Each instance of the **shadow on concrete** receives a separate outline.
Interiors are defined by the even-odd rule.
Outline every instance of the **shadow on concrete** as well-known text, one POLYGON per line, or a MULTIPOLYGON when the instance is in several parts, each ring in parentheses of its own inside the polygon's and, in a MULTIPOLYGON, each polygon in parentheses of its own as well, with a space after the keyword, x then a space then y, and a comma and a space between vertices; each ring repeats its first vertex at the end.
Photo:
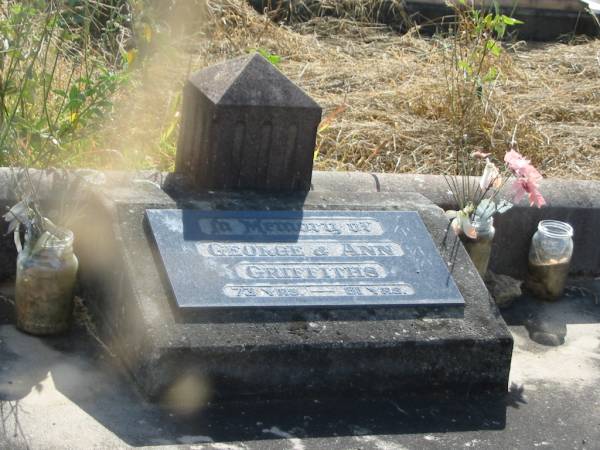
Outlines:
POLYGON ((0 442, 6 442, 11 441, 11 446, 12 450, 26 449, 30 448, 28 444, 26 436, 21 425, 20 414, 22 414, 20 402, 18 401, 7 401, 0 399, 0 442))
POLYGON ((403 398, 377 399, 344 399, 262 402, 214 405, 200 413, 177 421, 177 430, 184 435, 206 435, 216 442, 247 441, 282 437, 303 439, 314 438, 371 435, 390 435, 422 433, 440 433, 473 430, 500 430, 506 426, 506 400, 495 396, 476 396, 465 398, 408 396, 403 398))
POLYGON ((76 325, 68 335, 41 339, 21 333, 12 324, 3 324, 0 328, 0 359, 3 369, 0 373, 0 432, 3 438, 28 448, 19 417, 21 400, 30 408, 38 400, 40 409, 46 407, 44 395, 65 397, 70 407, 61 409, 61 413, 79 415, 84 412, 127 444, 133 446, 245 441, 290 438, 301 438, 466 431, 471 430, 500 430, 506 426, 506 406, 520 403, 518 390, 513 390, 505 396, 491 395, 473 395, 456 398, 444 395, 429 397, 413 395, 401 398, 357 399, 308 399, 301 401, 260 401, 207 405, 200 411, 187 415, 177 415, 145 401, 139 394, 117 360, 106 353, 81 325, 76 325))
POLYGON ((567 336, 567 324, 587 324, 600 323, 600 306, 599 299, 600 283, 594 280, 580 281, 570 280, 561 299, 555 302, 549 302, 538 300, 526 293, 508 308, 502 311, 502 315, 508 325, 517 326, 524 326, 528 332, 531 340, 540 344, 548 346, 556 346, 563 345, 567 336))
POLYGON ((561 299, 555 302, 551 302, 539 300, 526 293, 512 304, 509 308, 502 310, 502 314, 508 325, 525 325, 532 317, 541 315, 550 319, 554 319, 565 324, 588 324, 600 322, 600 283, 587 281, 569 281, 561 299))
MULTIPOLYGON (((23 393, 20 389, 19 383, 15 384, 13 380, 5 377, 3 373, 0 379, 0 442, 4 442, 9 440, 18 442, 18 448, 29 448, 26 437, 21 425, 20 414, 22 414, 22 409, 20 403, 23 393)), ((4 325, 13 323, 15 322, 13 301, 14 291, 12 282, 2 282, 0 285, 0 328, 4 325)), ((19 359, 19 355, 4 347, 2 339, 0 337, 0 363, 2 372, 6 372, 6 367, 19 359)), ((37 374, 26 374, 28 379, 25 385, 32 386, 38 386, 37 374)))
POLYGON ((510 386, 508 393, 506 396, 506 402, 507 406, 518 409, 523 405, 527 404, 524 393, 525 389, 523 385, 519 385, 513 382, 510 386))
POLYGON ((14 282, 9 280, 0 281, 0 325, 15 323, 14 310, 14 282))
POLYGON ((523 326, 527 329, 530 339, 540 344, 550 346, 556 346, 564 344, 567 334, 567 324, 589 324, 600 323, 600 283, 595 280, 570 280, 561 299, 555 302, 541 301, 526 293, 512 304, 509 308, 502 310, 502 314, 508 326, 523 326))

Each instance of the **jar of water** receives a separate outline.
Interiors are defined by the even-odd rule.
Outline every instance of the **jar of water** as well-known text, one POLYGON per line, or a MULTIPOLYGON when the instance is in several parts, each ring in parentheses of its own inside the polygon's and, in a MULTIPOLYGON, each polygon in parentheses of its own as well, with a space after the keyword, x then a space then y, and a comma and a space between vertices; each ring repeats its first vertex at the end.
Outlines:
POLYGON ((55 227, 52 233, 46 232, 33 244, 28 242, 19 254, 17 260, 16 290, 15 295, 16 323, 18 328, 28 333, 36 335, 44 335, 60 333, 66 331, 71 323, 74 301, 73 295, 75 286, 78 267, 78 261, 73 251, 73 233, 69 230, 55 227))
POLYGON ((539 223, 537 232, 533 236, 529 253, 528 275, 525 286, 538 298, 548 300, 557 300, 563 292, 568 274, 573 251, 573 228, 567 223, 554 220, 544 220, 539 223))

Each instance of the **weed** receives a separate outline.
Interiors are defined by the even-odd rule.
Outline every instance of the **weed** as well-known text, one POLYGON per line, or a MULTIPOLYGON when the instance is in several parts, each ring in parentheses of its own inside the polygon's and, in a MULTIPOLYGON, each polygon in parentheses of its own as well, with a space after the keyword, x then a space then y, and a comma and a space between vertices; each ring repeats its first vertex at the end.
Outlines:
POLYGON ((100 46, 105 42, 118 42, 123 30, 115 25, 110 29, 107 24, 116 22, 111 12, 120 10, 110 1, 79 0, 70 2, 55 0, 47 2, 35 0, 6 0, 0 8, 0 139, 0 164, 46 167, 56 164, 68 164, 72 157, 69 151, 89 134, 88 126, 99 122, 112 108, 111 97, 126 77, 120 70, 122 60, 114 55, 114 49, 100 46), (99 17, 105 20, 103 27, 98 24, 99 17))
POLYGON ((272 53, 268 50, 261 48, 257 49, 253 48, 249 50, 249 54, 254 52, 258 53, 270 62, 273 66, 278 67, 281 62, 282 58, 279 55, 272 53))
POLYGON ((461 175, 473 175, 472 168, 468 166, 468 155, 474 150, 473 145, 482 144, 481 136, 495 131, 486 129, 485 120, 491 117, 493 121, 500 112, 495 106, 495 86, 502 73, 502 67, 505 63, 502 59, 503 50, 501 41, 504 37, 508 27, 522 23, 515 19, 502 14, 495 2, 493 11, 477 8, 472 0, 458 0, 448 3, 454 10, 453 22, 450 26, 450 37, 442 42, 443 65, 446 85, 447 119, 450 123, 454 132, 450 142, 451 148, 456 158, 456 168, 461 175))

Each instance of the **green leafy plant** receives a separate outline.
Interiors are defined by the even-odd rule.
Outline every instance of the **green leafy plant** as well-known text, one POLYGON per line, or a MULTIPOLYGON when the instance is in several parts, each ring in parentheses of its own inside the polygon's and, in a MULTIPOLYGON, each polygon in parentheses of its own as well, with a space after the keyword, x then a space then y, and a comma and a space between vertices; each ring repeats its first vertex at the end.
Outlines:
MULTIPOLYGON (((522 23, 516 19, 502 14, 496 2, 491 10, 475 6, 474 1, 457 0, 446 3, 454 10, 454 19, 450 26, 450 38, 442 40, 443 46, 442 51, 444 62, 446 104, 448 105, 448 120, 452 126, 454 134, 449 142, 454 163, 454 173, 447 174, 451 191, 462 212, 467 216, 472 216, 480 201, 485 197, 485 193, 468 182, 458 182, 459 177, 479 176, 482 170, 481 161, 472 158, 473 154, 489 151, 481 148, 482 135, 489 131, 484 129, 486 116, 499 117, 502 112, 496 111, 494 103, 494 91, 497 83, 502 74, 503 39, 511 26, 522 23)), ((513 134, 512 141, 516 140, 513 134)))
POLYGON ((445 79, 449 112, 448 120, 452 123, 455 133, 453 145, 457 147, 468 146, 473 136, 481 133, 480 123, 482 116, 494 113, 493 99, 494 89, 502 71, 502 57, 503 49, 502 40, 511 26, 524 23, 516 19, 502 14, 497 3, 494 2, 492 11, 477 7, 473 0, 457 0, 446 3, 454 10, 454 20, 450 27, 450 39, 445 40, 443 52, 445 72, 445 79))
POLYGON ((57 165, 67 165, 73 151, 112 108, 112 96, 127 76, 121 70, 123 62, 105 42, 112 41, 116 46, 125 29, 114 24, 119 12, 121 0, 49 0, 5 0, 0 6, 0 164, 14 166, 16 193, 20 201, 5 216, 14 232, 24 226, 26 240, 34 246, 54 233, 56 227, 43 215, 38 198, 39 181, 33 180, 29 168, 36 167, 45 169, 57 165))
POLYGON ((6 0, 0 8, 0 126, 0 163, 44 167, 69 160, 67 153, 71 145, 86 136, 86 127, 102 119, 112 106, 111 97, 126 77, 118 70, 122 61, 114 61, 105 48, 99 48, 96 41, 106 39, 105 33, 99 31, 96 22, 100 9, 107 4, 89 0, 70 1, 6 0))

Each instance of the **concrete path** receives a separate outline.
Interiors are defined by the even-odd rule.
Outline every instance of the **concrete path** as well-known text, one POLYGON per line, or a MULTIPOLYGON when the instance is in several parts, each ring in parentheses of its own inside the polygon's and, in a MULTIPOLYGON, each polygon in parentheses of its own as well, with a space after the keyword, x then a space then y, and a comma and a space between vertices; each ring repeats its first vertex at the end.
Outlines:
POLYGON ((68 337, 40 339, 21 334, 13 325, 10 285, 0 290, 0 449, 103 449, 136 447, 212 449, 291 449, 377 449, 381 450, 457 448, 493 449, 600 449, 600 305, 597 299, 600 294, 600 282, 577 282, 560 303, 549 306, 524 297, 503 313, 515 338, 510 391, 502 398, 473 397, 456 401, 448 397, 426 399, 412 398, 321 402, 241 404, 222 406, 206 405, 200 412, 186 415, 184 411, 164 411, 140 398, 115 359, 101 347, 80 322, 68 337), (547 348, 530 340, 529 330, 540 314, 558 330, 566 326, 567 333, 565 345, 547 348))

